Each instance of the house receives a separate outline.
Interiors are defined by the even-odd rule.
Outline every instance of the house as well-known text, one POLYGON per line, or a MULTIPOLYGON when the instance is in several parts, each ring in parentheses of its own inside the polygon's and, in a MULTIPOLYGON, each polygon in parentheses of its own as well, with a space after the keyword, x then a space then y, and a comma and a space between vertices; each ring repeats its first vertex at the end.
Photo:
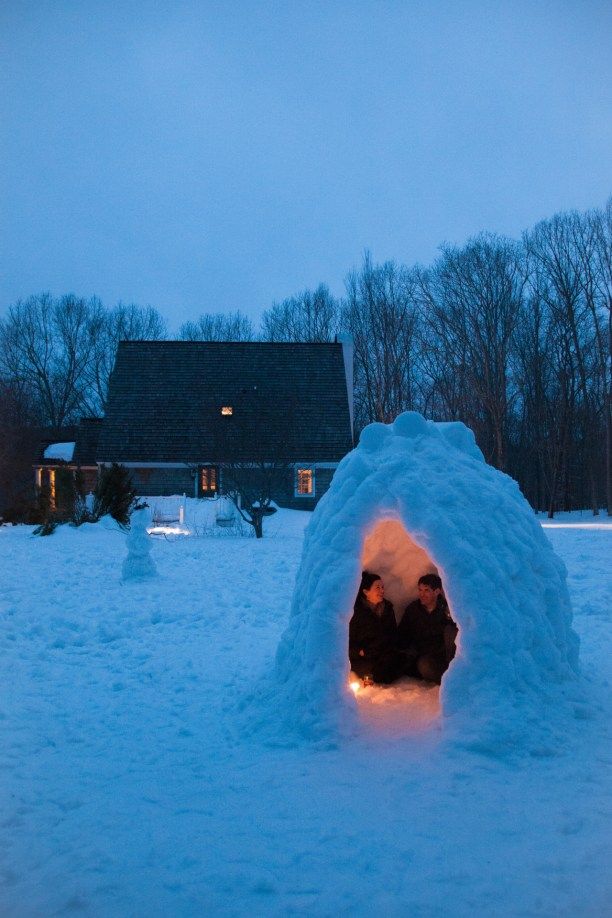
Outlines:
POLYGON ((110 383, 106 414, 100 425, 96 456, 98 466, 118 462, 129 468, 137 493, 152 496, 184 493, 196 497, 216 497, 238 469, 274 468, 276 472, 274 500, 284 506, 311 510, 328 487, 336 467, 352 446, 352 343, 347 340, 328 343, 144 341, 120 342, 110 383))

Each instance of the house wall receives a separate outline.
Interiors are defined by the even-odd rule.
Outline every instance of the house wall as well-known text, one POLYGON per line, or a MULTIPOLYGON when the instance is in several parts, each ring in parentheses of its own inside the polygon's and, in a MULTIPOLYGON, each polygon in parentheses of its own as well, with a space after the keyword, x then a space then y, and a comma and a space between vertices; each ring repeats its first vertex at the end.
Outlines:
POLYGON ((194 476, 188 467, 174 468, 134 468, 130 467, 129 470, 137 495, 154 496, 185 494, 189 497, 194 497, 194 476))
MULTIPOLYGON (((137 494, 147 496, 161 496, 185 493, 189 497, 193 497, 195 485, 194 478, 189 468, 137 468, 131 467, 129 471, 137 494)), ((315 470, 315 497, 295 497, 295 474, 293 469, 279 470, 279 481, 272 499, 281 506, 294 509, 313 510, 319 499, 329 489, 334 470, 325 468, 315 470)), ((223 487, 223 469, 221 465, 221 490, 223 487)))
MULTIPOLYGON (((313 510, 321 496, 328 490, 335 469, 317 469, 315 473, 315 493, 313 497, 295 496, 295 470, 291 468, 277 470, 278 477, 273 489, 272 498, 280 507, 305 510, 313 510)), ((221 482, 222 488, 224 479, 223 469, 221 466, 221 482)))
POLYGON ((52 497, 52 475, 55 482, 54 488, 55 492, 54 498, 55 508, 59 510, 71 511, 74 503, 74 490, 78 479, 79 485, 78 490, 85 495, 95 490, 98 479, 98 467, 77 467, 71 464, 55 465, 47 464, 34 467, 34 496, 38 493, 42 493, 52 497))
POLYGON ((276 502, 283 507, 295 509, 309 510, 313 510, 321 496, 328 490, 334 473, 334 469, 316 469, 315 476, 315 492, 314 497, 295 496, 295 472, 289 469, 284 476, 278 498, 276 498, 276 502))

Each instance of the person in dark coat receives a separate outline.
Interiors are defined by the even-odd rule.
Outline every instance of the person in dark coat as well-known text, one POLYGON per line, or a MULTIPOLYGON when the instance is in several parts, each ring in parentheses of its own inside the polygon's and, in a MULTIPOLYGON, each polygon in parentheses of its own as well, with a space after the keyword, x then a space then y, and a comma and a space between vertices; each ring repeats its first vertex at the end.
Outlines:
POLYGON ((440 577, 434 574, 426 574, 419 579, 418 586, 419 598, 408 605, 398 627, 398 645, 406 656, 408 674, 439 684, 443 674, 447 669, 455 654, 455 640, 459 629, 451 617, 449 609, 442 592, 442 585, 440 577))
POLYGON ((362 578, 352 617, 349 624, 349 657, 352 670, 362 678, 371 678, 375 683, 390 684, 403 674, 405 666, 404 658, 397 648, 397 626, 393 604, 384 598, 384 586, 379 574, 363 570, 362 578))

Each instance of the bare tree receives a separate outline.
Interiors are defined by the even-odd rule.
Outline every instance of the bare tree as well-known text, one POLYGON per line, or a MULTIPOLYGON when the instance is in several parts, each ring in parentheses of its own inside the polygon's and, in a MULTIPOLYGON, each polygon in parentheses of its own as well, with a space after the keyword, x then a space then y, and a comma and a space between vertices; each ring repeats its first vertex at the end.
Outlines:
POLYGON ((590 218, 593 229, 593 241, 592 256, 594 264, 595 293, 590 302, 594 321, 598 328, 598 348, 604 378, 603 389, 606 441, 605 475, 606 479, 606 498, 607 514, 612 516, 612 196, 602 210, 591 213, 590 218))
POLYGON ((586 265, 592 261, 594 236, 593 228, 582 215, 572 212, 557 215, 540 223, 529 233, 525 234, 525 242, 530 255, 545 281, 541 287, 547 305, 568 345, 567 357, 571 365, 570 373, 575 379, 580 398, 573 424, 573 440, 582 439, 585 471, 589 484, 589 496, 594 515, 598 513, 597 465, 600 452, 599 444, 603 413, 603 397, 597 386, 602 381, 601 356, 597 343, 597 318, 593 301, 589 302, 593 289, 593 280, 586 265))
POLYGON ((24 511, 32 499, 32 458, 36 444, 36 430, 34 425, 41 424, 34 399, 27 386, 18 380, 0 376, 0 517, 7 515, 12 519, 20 518, 20 511, 24 511))
POLYGON ((339 305, 325 284, 321 284, 313 291, 307 290, 273 305, 270 309, 263 313, 261 325, 261 339, 265 341, 278 342, 322 342, 333 341, 338 331, 339 305))
POLYGON ((202 314, 196 322, 189 321, 180 326, 179 335, 180 340, 195 341, 252 341, 254 336, 251 320, 239 311, 232 313, 210 313, 202 314))
POLYGON ((102 304, 95 298, 87 300, 70 294, 55 300, 48 294, 42 294, 17 303, 9 308, 7 316, 0 328, 2 371, 18 385, 27 386, 34 396, 43 422, 53 426, 60 426, 77 419, 87 401, 88 369, 94 348, 104 321, 102 304))
POLYGON ((143 307, 133 303, 127 304, 120 302, 114 308, 104 313, 94 345, 87 371, 86 405, 88 413, 96 415, 105 411, 109 380, 115 361, 117 346, 120 341, 150 340, 163 340, 168 336, 165 322, 161 315, 151 306, 143 307))
POLYGON ((416 337, 418 310, 416 274, 392 262, 377 265, 373 264, 370 254, 366 252, 360 271, 351 271, 346 280, 346 294, 342 314, 342 324, 353 337, 355 352, 355 412, 357 429, 374 420, 389 422, 400 412, 415 407, 416 337))
POLYGON ((253 527, 256 538, 263 538, 263 522, 265 518, 275 513, 276 509, 272 504, 273 500, 278 500, 282 495, 291 466, 287 463, 272 461, 259 461, 255 462, 238 462, 223 466, 223 491, 232 501, 242 519, 253 527))
POLYGON ((483 233, 461 248, 446 246, 442 248, 442 254, 431 270, 421 275, 421 292, 423 299, 423 352, 432 384, 447 403, 443 407, 464 420, 474 428, 485 453, 498 468, 506 468, 510 403, 510 345, 522 301, 525 276, 520 249, 514 241, 483 233))
POLYGON ((549 310, 540 290, 541 273, 536 270, 530 275, 530 289, 524 300, 514 338, 514 370, 517 393, 515 404, 515 433, 514 452, 511 471, 521 482, 524 492, 536 509, 547 509, 551 519, 559 502, 563 485, 568 486, 567 470, 573 444, 573 430, 576 418, 577 391, 575 374, 572 367, 571 344, 566 330, 549 310))

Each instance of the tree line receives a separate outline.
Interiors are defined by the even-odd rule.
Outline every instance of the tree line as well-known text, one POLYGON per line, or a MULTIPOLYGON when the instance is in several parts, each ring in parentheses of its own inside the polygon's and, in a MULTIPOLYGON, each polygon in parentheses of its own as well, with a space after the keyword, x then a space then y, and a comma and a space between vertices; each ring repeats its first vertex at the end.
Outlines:
MULTIPOLYGON (((324 283, 274 304, 263 313, 259 329, 242 313, 207 313, 179 327, 179 340, 331 341, 341 331, 352 335, 355 349, 354 384, 356 433, 370 421, 390 422, 402 410, 417 410, 436 420, 461 420, 472 428, 487 461, 516 478, 533 508, 550 511, 605 505, 612 510, 610 465, 612 440, 611 391, 612 197, 603 209, 559 213, 526 231, 519 241, 484 232, 461 246, 441 245, 437 259, 429 266, 374 262, 369 253, 346 277, 344 296, 335 298, 324 283)), ((0 324, 0 422, 3 430, 26 425, 64 426, 83 416, 103 414, 117 342, 121 340, 168 339, 168 326, 155 308, 121 303, 109 310, 97 299, 43 294, 13 304, 0 324)))

